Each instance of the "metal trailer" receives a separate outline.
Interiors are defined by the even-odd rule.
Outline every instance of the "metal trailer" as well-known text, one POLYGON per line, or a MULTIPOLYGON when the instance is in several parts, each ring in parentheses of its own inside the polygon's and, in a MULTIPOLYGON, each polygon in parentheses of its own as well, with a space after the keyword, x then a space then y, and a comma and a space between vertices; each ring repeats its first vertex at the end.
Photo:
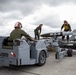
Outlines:
MULTIPOLYGON (((68 53, 69 49, 63 48, 60 47, 59 42, 59 41, 63 41, 62 40, 58 40, 58 37, 63 35, 62 34, 61 32, 55 32, 54 34, 53 32, 52 40, 50 45, 54 47, 55 49, 55 59, 60 59, 66 56, 68 56, 68 53)), ((50 35, 52 35, 51 33, 50 35)))
POLYGON ((50 39, 52 39, 50 43, 50 47, 51 46, 55 47, 55 51, 56 51, 55 57, 56 59, 60 59, 64 57, 64 56, 68 56, 71 57, 72 55, 73 50, 71 49, 76 49, 76 30, 75 30, 71 32, 59 32, 49 33, 41 35, 43 37, 53 37, 50 39), (65 36, 67 35, 71 35, 70 41, 67 42, 66 40, 64 41, 63 42, 60 38, 59 40, 58 37, 65 36))
POLYGON ((29 42, 21 39, 17 39, 13 41, 13 45, 11 46, 8 45, 8 46, 3 45, 3 42, 6 37, 0 37, 0 64, 3 66, 7 66, 14 65, 18 66, 23 65, 32 65, 37 64, 41 66, 45 64, 47 56, 48 57, 49 56, 47 48, 48 45, 45 43, 45 40, 31 41, 29 42))
POLYGON ((68 52, 68 56, 72 56, 74 54, 72 54, 74 49, 75 51, 76 49, 76 30, 71 31, 73 32, 67 32, 65 33, 64 31, 63 35, 70 35, 71 36, 68 42, 66 41, 59 41, 59 44, 60 48, 67 48, 68 49, 67 54, 68 52))

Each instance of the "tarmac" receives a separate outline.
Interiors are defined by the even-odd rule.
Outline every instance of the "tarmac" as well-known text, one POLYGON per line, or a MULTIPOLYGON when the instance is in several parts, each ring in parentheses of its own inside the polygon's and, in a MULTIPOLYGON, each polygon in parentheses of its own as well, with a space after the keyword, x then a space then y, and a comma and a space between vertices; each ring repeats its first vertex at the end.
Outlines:
POLYGON ((76 50, 75 52, 74 50, 73 55, 72 57, 65 57, 61 59, 57 60, 56 58, 55 60, 55 53, 54 52, 50 52, 50 54, 46 61, 45 65, 44 65, 40 67, 36 65, 22 66, 16 67, 18 66, 6 67, 0 67, 0 75, 76 75, 76 50))

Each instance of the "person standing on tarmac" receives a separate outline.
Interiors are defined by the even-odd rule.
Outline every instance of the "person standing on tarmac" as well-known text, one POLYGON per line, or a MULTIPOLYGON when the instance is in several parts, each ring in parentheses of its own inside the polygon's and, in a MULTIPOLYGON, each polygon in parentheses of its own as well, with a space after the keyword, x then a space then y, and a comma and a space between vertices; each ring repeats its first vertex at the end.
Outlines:
MULTIPOLYGON (((71 31, 71 27, 69 23, 65 20, 64 19, 64 24, 62 25, 61 30, 62 31, 63 27, 65 32, 71 31)), ((69 41, 69 35, 67 35, 67 41, 69 41)), ((65 36, 62 36, 62 40, 64 40, 65 36)))
POLYGON ((25 38, 31 41, 33 40, 25 31, 20 28, 22 28, 22 24, 19 22, 16 23, 14 28, 15 28, 10 34, 9 40, 14 41, 12 40, 19 38, 20 40, 22 36, 25 36, 25 38))
POLYGON ((41 39, 40 38, 40 36, 43 24, 40 24, 34 31, 36 41, 37 40, 41 39))

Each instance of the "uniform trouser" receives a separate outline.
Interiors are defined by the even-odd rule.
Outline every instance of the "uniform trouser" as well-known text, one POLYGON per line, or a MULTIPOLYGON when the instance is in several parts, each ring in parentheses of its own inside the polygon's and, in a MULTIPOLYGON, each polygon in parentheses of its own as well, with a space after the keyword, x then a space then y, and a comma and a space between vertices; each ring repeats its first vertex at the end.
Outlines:
POLYGON ((4 46, 8 46, 8 42, 9 44, 10 47, 12 43, 13 46, 13 41, 12 40, 8 40, 9 37, 8 37, 4 39, 3 44, 4 46))
MULTIPOLYGON (((67 40, 69 40, 69 35, 67 35, 67 40)), ((62 40, 64 40, 65 36, 62 36, 62 40)))
POLYGON ((3 45, 6 46, 7 46, 8 39, 10 37, 5 38, 3 41, 3 45))
MULTIPOLYGON (((67 35, 67 42, 69 39, 69 35, 67 35)), ((65 36, 62 36, 62 40, 64 40, 65 36)), ((67 32, 66 30, 65 32, 67 32)))
POLYGON ((38 40, 40 39, 40 36, 38 32, 34 32, 35 34, 35 39, 38 40))

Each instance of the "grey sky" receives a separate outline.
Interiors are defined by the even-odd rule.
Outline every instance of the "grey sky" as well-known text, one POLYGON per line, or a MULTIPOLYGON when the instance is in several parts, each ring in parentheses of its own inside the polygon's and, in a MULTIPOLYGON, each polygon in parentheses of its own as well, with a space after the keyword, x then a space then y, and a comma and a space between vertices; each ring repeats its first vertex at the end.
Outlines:
POLYGON ((21 11, 24 15, 29 14, 35 10, 36 9, 43 4, 46 4, 52 6, 57 6, 63 3, 68 3, 69 2, 76 3, 76 0, 0 0, 0 12, 4 12, 17 11, 17 10, 21 11))
MULTIPOLYGON (((0 0, 0 16, 1 14, 0 21, 0 27, 4 27, 6 31, 3 32, 2 28, 0 28, 0 31, 4 33, 2 34, 1 32, 0 35, 5 35, 3 34, 9 35, 9 34, 13 28, 15 23, 15 22, 20 21, 24 24, 28 24, 25 26, 23 26, 26 31, 27 32, 31 35, 33 34, 33 30, 35 29, 38 24, 43 23, 45 25, 43 28, 47 28, 45 26, 47 26, 49 28, 46 32, 52 28, 52 30, 54 30, 61 27, 60 25, 62 25, 64 19, 70 18, 68 19, 71 24, 75 24, 75 18, 74 21, 71 22, 72 17, 68 17, 70 14, 66 17, 63 17, 63 15, 66 16, 65 13, 66 11, 63 11, 64 13, 63 13, 59 15, 59 12, 60 14, 61 10, 58 9, 62 9, 60 7, 62 6, 62 7, 63 9, 63 7, 62 5, 64 5, 65 6, 66 3, 66 6, 68 5, 72 6, 70 5, 73 4, 75 5, 76 4, 76 0, 0 0), (55 11, 57 7, 58 11, 57 12, 55 11), (38 15, 40 16, 37 16, 38 15)), ((46 29, 43 29, 44 32, 42 33, 44 33, 46 29)), ((69 6, 68 6, 66 10, 67 10, 69 6)), ((70 13, 72 12, 67 12, 70 13)))

